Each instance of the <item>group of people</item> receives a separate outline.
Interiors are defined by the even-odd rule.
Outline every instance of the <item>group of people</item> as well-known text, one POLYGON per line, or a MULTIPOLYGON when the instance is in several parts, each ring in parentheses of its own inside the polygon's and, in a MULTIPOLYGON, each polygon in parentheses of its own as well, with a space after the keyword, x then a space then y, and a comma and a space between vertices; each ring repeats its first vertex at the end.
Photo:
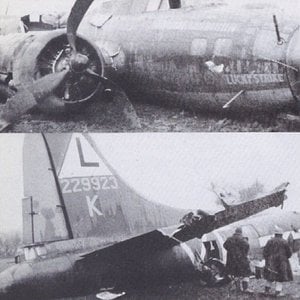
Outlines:
MULTIPOLYGON (((282 289, 283 287, 281 283, 294 280, 289 259, 293 255, 287 241, 283 237, 283 230, 276 226, 275 234, 274 237, 269 240, 265 246, 263 252, 263 256, 265 260, 265 265, 263 274, 266 281, 265 288, 265 293, 270 295, 272 285, 275 281, 275 296, 284 296, 282 289)), ((236 228, 235 233, 225 241, 223 246, 227 251, 227 255, 226 270, 228 275, 232 276, 235 281, 237 288, 243 291, 252 293, 253 291, 249 289, 249 276, 251 275, 250 262, 248 258, 248 253, 250 247, 247 238, 243 236, 242 228, 236 228)))

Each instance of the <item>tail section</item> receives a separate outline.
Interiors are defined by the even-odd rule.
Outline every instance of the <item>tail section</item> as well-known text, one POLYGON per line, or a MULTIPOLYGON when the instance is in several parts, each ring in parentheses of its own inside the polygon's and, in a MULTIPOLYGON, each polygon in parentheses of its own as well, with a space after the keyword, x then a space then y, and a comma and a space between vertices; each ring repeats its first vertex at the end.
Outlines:
POLYGON ((74 237, 95 236, 100 236, 104 238, 121 240, 125 238, 150 231, 157 228, 177 224, 182 216, 182 211, 150 202, 143 198, 130 187, 126 183, 109 164, 93 141, 89 135, 74 134, 71 139, 61 169, 57 171, 61 189, 70 220, 74 237))
MULTIPOLYGON (((159 228, 177 224, 186 211, 176 209, 148 201, 132 189, 118 174, 106 160, 90 136, 81 134, 65 135, 56 135, 46 134, 43 146, 41 136, 35 137, 37 141, 31 142, 33 150, 27 142, 27 152, 38 153, 39 157, 32 156, 32 161, 27 168, 27 177, 35 177, 34 184, 29 184, 28 179, 26 183, 27 195, 33 197, 35 205, 34 210, 38 212, 46 208, 44 197, 51 203, 48 214, 34 215, 34 220, 43 219, 35 224, 35 231, 40 231, 39 240, 45 235, 48 227, 63 228, 64 236, 77 238, 82 237, 100 237, 108 241, 118 241, 159 228), (50 166, 49 161, 53 162, 52 171, 46 171, 50 166), (45 161, 49 163, 42 167, 41 161, 45 161), (45 147, 49 149, 47 158, 45 147), (63 220, 58 218, 65 216, 63 220), (60 214, 57 209, 61 208, 60 214)), ((30 228, 32 216, 28 215, 25 226, 30 228)), ((52 231, 52 238, 59 238, 52 231)))

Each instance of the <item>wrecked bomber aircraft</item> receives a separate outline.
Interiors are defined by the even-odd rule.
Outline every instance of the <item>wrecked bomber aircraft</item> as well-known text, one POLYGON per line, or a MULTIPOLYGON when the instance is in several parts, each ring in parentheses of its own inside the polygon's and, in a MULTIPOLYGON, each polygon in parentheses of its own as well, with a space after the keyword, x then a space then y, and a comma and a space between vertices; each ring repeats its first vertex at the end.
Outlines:
MULTIPOLYGON (((285 199, 287 184, 282 185, 268 194, 249 201, 226 206, 214 215, 201 210, 194 211, 167 206, 163 201, 156 202, 146 199, 130 187, 125 180, 109 163, 91 136, 87 134, 45 135, 25 135, 23 156, 24 168, 24 194, 29 197, 23 199, 23 227, 24 257, 19 259, 17 264, 0 273, 0 299, 48 299, 96 294, 102 291, 113 293, 125 292, 155 284, 165 284, 198 278, 210 285, 225 283, 228 279, 224 273, 224 261, 222 257, 222 238, 232 233, 231 229, 227 231, 226 225, 242 220, 271 207, 281 206, 285 199), (214 230, 220 228, 223 235, 214 235, 214 230)), ((289 221, 296 228, 300 228, 299 215, 282 218, 279 225, 287 229, 289 221)), ((260 250, 259 237, 252 234, 250 242, 253 250, 260 250)), ((264 221, 265 216, 257 216, 255 221, 247 220, 254 226, 264 221)), ((269 227, 262 235, 270 235, 273 229, 269 227)))
POLYGON ((82 1, 77 0, 67 21, 67 34, 62 30, 7 35, 0 38, 0 68, 3 94, 5 99, 10 98, 4 106, 0 115, 3 129, 36 103, 45 112, 60 112, 90 102, 94 97, 99 101, 109 94, 113 98, 119 98, 116 102, 129 118, 133 126, 138 126, 139 122, 129 98, 138 95, 144 95, 161 103, 175 104, 185 108, 207 111, 221 111, 225 109, 236 111, 258 110, 262 111, 279 110, 288 105, 294 105, 298 103, 300 95, 299 72, 300 35, 298 22, 293 20, 278 22, 277 16, 264 16, 262 11, 257 12, 244 9, 233 11, 226 7, 220 6, 213 8, 202 7, 194 1, 189 1, 189 6, 182 1, 168 0, 132 0, 104 1, 98 9, 91 10, 80 26, 77 38, 77 29, 93 0, 82 1), (51 82, 56 74, 58 79, 51 82))

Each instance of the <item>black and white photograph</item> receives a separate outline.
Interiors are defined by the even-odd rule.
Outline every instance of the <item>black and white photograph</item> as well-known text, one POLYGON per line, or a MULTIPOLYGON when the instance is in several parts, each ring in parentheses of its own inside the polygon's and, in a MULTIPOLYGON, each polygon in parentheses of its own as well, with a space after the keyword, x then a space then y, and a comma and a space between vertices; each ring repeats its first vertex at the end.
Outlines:
POLYGON ((7 166, 0 176, 0 258, 0 299, 175 299, 270 299, 277 297, 300 298, 300 207, 299 203, 300 183, 299 155, 300 134, 204 134, 182 133, 88 134, 74 133, 70 134, 0 134, 0 161, 2 168, 7 166))
POLYGON ((207 132, 224 131, 300 131, 299 102, 299 71, 300 63, 299 0, 101 0, 51 0, 0 0, 0 130, 10 132, 91 132, 158 131, 162 132, 203 131, 207 132))
POLYGON ((245 300, 300 299, 300 0, 0 0, 0 300, 171 300, 240 299, 245 300))

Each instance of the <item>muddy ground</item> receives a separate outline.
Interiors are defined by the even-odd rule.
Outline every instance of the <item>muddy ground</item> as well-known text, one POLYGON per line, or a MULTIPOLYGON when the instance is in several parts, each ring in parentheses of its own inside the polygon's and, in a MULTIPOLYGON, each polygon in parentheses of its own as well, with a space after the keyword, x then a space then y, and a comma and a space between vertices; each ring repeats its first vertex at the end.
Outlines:
MULTIPOLYGON (((174 286, 157 288, 157 290, 152 290, 141 292, 136 292, 136 294, 129 295, 120 299, 133 300, 143 299, 148 300, 167 300, 178 299, 182 300, 211 299, 247 299, 251 300, 258 299, 274 299, 274 296, 266 296, 261 293, 264 291, 264 279, 258 280, 253 278, 250 282, 250 287, 255 292, 252 294, 246 294, 236 290, 233 284, 229 284, 222 287, 214 288, 209 288, 203 287, 198 281, 181 284, 174 286)), ((293 282, 284 284, 285 297, 280 297, 280 299, 300 299, 300 278, 298 275, 293 282)))
POLYGON ((40 112, 37 107, 21 117, 16 123, 5 131, 10 132, 84 132, 88 131, 93 132, 185 132, 273 132, 300 131, 300 118, 288 115, 285 113, 247 113, 231 114, 227 112, 217 113, 203 113, 199 112, 195 113, 178 108, 162 106, 157 104, 148 104, 141 102, 132 102, 141 125, 139 128, 131 126, 122 111, 118 111, 118 106, 113 103, 93 103, 87 108, 79 109, 79 111, 61 115, 51 115, 40 112))

